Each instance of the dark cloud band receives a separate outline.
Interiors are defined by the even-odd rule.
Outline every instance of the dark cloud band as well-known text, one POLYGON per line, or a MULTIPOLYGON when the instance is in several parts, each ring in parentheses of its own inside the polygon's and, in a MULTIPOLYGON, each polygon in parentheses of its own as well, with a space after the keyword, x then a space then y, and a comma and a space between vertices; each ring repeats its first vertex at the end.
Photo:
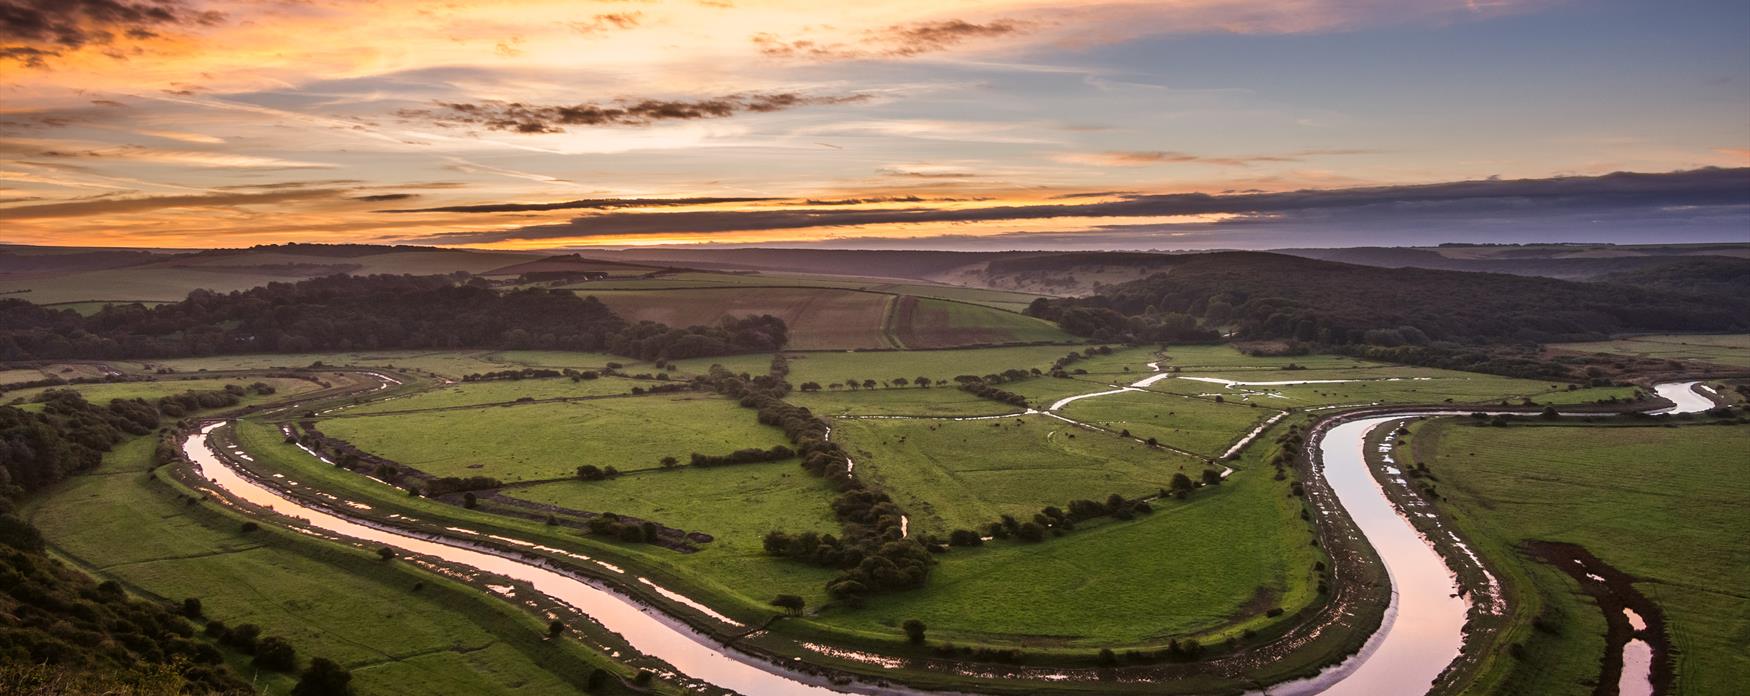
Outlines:
POLYGON ((842 104, 866 100, 866 95, 823 96, 788 92, 738 95, 695 100, 647 100, 567 105, 532 105, 513 102, 437 102, 437 109, 403 109, 396 114, 404 119, 428 121, 437 125, 475 127, 498 131, 535 134, 564 132, 566 126, 648 126, 661 121, 691 120, 725 118, 741 113, 767 113, 808 106, 842 104))
POLYGON ((1510 180, 1494 179, 1419 185, 1221 195, 1200 193, 1153 195, 1131 194, 1114 201, 955 209, 924 207, 876 210, 835 210, 801 209, 661 212, 651 213, 616 212, 580 217, 564 223, 530 226, 509 230, 434 235, 418 241, 457 244, 476 244, 506 241, 690 233, 724 233, 893 224, 1013 221, 1082 217, 1156 217, 1223 214, 1241 216, 1261 222, 1354 217, 1399 219, 1407 224, 1422 217, 1461 217, 1473 220, 1510 219, 1543 215, 1657 209, 1714 209, 1721 206, 1750 207, 1750 168, 1712 168, 1665 173, 1616 173, 1600 176, 1510 180))

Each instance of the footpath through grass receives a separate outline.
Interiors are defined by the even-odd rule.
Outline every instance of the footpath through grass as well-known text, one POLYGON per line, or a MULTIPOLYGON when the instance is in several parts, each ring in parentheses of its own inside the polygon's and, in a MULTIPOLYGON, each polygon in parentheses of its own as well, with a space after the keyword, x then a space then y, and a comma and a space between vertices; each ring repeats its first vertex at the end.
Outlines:
POLYGON ((1218 457, 1263 421, 1277 415, 1279 411, 1242 404, 1138 391, 1085 399, 1070 403, 1062 411, 1064 416, 1119 432, 1128 432, 1136 438, 1153 439, 1160 443, 1211 457, 1218 457))
POLYGON ((1729 693, 1750 682, 1750 654, 1744 651, 1750 621, 1750 515, 1750 427, 1742 425, 1628 426, 1532 425, 1498 428, 1448 418, 1419 425, 1412 436, 1416 459, 1432 468, 1445 501, 1441 504, 1478 548, 1530 604, 1507 634, 1509 640, 1525 643, 1529 658, 1520 662, 1503 656, 1486 666, 1478 690, 1519 693, 1591 694, 1604 641, 1601 610, 1567 576, 1516 551, 1522 541, 1541 540, 1575 543, 1640 580, 1634 586, 1663 609, 1677 650, 1677 687, 1684 694, 1729 693), (1557 632, 1532 630, 1528 623, 1546 608, 1557 632))

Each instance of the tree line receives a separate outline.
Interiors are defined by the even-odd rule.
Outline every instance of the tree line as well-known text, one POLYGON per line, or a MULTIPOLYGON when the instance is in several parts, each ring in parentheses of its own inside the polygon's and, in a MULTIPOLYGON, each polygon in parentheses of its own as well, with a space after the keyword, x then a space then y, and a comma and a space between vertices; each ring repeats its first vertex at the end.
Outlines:
POLYGON ((831 504, 842 530, 838 535, 808 531, 797 533, 773 531, 761 543, 768 554, 839 570, 825 588, 836 599, 856 607, 870 594, 914 588, 924 585, 934 562, 921 542, 904 536, 903 513, 886 493, 869 487, 849 472, 849 458, 839 444, 827 438, 830 427, 806 408, 787 403, 783 398, 792 388, 784 378, 788 365, 775 360, 771 374, 743 377, 715 365, 701 381, 747 408, 756 409, 758 422, 780 428, 793 445, 805 470, 830 482, 839 492, 831 504))
POLYGON ((1731 296, 1701 296, 1642 288, 1499 274, 1360 266, 1266 253, 1226 252, 1175 257, 1170 271, 1106 288, 1101 294, 1086 298, 1036 300, 1027 313, 1058 322, 1067 332, 1103 340, 1143 342, 1217 340, 1216 328, 1228 328, 1241 339, 1286 339, 1326 345, 1411 346, 1445 343, 1474 344, 1584 340, 1623 332, 1736 331, 1750 327, 1750 301, 1731 296))
POLYGON ((554 349, 609 352, 645 360, 672 359, 778 350, 788 341, 784 321, 773 316, 727 317, 714 326, 671 327, 653 322, 627 323, 596 299, 566 291, 535 288, 499 292, 482 281, 454 276, 336 275, 227 293, 195 290, 183 301, 151 307, 140 304, 112 305, 88 317, 15 299, 0 299, 0 360, 166 358, 225 354, 431 348, 554 349))

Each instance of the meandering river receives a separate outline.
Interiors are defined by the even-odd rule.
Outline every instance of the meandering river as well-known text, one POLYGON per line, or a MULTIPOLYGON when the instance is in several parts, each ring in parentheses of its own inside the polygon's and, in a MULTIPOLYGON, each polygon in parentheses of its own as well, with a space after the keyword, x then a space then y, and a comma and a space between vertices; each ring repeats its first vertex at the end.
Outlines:
MULTIPOLYGON (((1455 578, 1442 559, 1391 503, 1367 466, 1365 444, 1369 431, 1412 414, 1408 412, 1346 421, 1328 429, 1319 445, 1325 477, 1341 503, 1383 560, 1393 586, 1392 601, 1383 624, 1359 654, 1314 678, 1270 688, 1272 694, 1411 694, 1425 692, 1434 678, 1459 654, 1469 601, 1456 596, 1455 578)), ((833 688, 816 679, 731 651, 682 623, 619 594, 533 562, 490 553, 456 540, 448 543, 363 524, 280 495, 231 469, 208 448, 207 439, 217 422, 188 437, 182 448, 211 484, 243 500, 306 520, 311 526, 334 534, 434 557, 529 583, 538 591, 574 607, 621 636, 636 650, 664 661, 687 676, 745 694, 914 693, 860 684, 833 688)), ((1706 410, 1714 405, 1689 383, 1657 384, 1656 392, 1677 405, 1661 412, 1684 413, 1706 410)), ((1168 376, 1157 373, 1126 388, 1098 394, 1116 393, 1143 387, 1168 376)), ((1059 409, 1073 398, 1052 405, 1059 409)))

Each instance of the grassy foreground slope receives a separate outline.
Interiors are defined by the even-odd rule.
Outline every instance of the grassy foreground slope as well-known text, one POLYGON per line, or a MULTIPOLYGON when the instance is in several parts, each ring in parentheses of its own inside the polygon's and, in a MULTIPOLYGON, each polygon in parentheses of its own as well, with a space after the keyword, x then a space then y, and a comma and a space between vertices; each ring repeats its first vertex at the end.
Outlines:
MULTIPOLYGON (((110 452, 101 468, 66 482, 32 502, 26 511, 57 553, 99 576, 117 580, 136 592, 170 601, 199 597, 207 617, 234 626, 250 622, 261 626, 265 635, 285 636, 303 656, 326 656, 349 668, 361 694, 421 694, 446 691, 488 694, 548 694, 574 690, 592 667, 577 642, 544 642, 541 621, 510 606, 495 606, 476 592, 400 563, 383 563, 367 551, 313 540, 266 525, 252 532, 242 530, 239 518, 202 503, 192 505, 174 485, 148 474, 153 439, 133 439, 110 452)), ((289 675, 255 670, 244 661, 234 659, 232 666, 269 693, 286 693, 293 681, 289 675)))
POLYGON ((1576 543, 1639 580, 1634 586, 1663 609, 1677 650, 1677 687, 1684 694, 1727 693, 1750 681, 1750 655, 1742 649, 1750 632, 1750 598, 1742 591, 1750 585, 1750 499, 1750 426, 1622 427, 1538 426, 1494 428, 1446 419, 1421 425, 1414 432, 1414 454, 1439 477, 1444 507, 1493 564, 1529 583, 1522 590, 1533 608, 1551 606, 1550 614, 1565 619, 1555 633, 1530 629, 1531 611, 1512 629, 1531 653, 1526 661, 1499 659, 1485 675, 1484 687, 1512 693, 1591 693, 1603 644, 1601 610, 1568 577, 1520 554, 1516 545, 1533 539, 1576 543))

